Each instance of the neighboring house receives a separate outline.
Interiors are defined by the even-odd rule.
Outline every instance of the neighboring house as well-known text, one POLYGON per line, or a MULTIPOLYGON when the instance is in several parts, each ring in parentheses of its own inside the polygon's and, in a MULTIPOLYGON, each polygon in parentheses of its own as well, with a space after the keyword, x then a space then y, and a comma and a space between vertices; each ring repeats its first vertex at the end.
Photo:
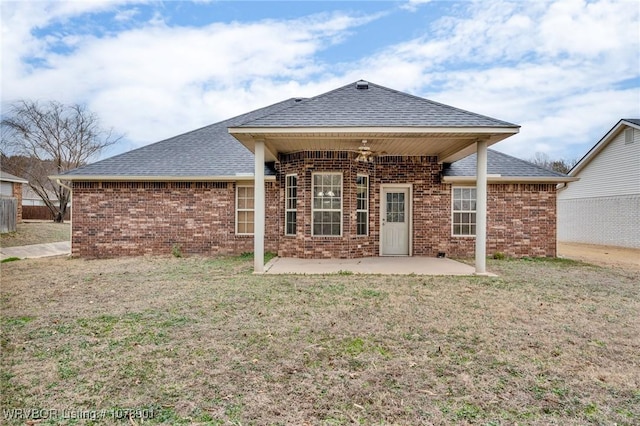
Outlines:
MULTIPOLYGON (((42 197, 41 197, 29 186, 23 186, 22 191, 22 206, 46 206, 46 204, 42 197)), ((59 204, 56 195, 51 191, 47 191, 46 194, 49 200, 56 205, 59 204)))
POLYGON ((640 248, 640 119, 622 119, 569 171, 569 175, 580 179, 561 188, 558 192, 558 240, 563 241, 640 248))
POLYGON ((74 200, 72 242, 72 255, 92 257, 169 253, 175 244, 187 253, 232 254, 255 251, 255 271, 262 271, 262 254, 265 249, 284 257, 315 258, 353 258, 371 256, 438 256, 476 256, 476 271, 483 273, 485 256, 499 251, 512 256, 556 256, 556 185, 571 179, 486 148, 519 132, 519 126, 362 81, 312 98, 288 100, 52 177, 71 182, 74 200))
POLYGON ((17 202, 16 223, 22 223, 22 193, 23 185, 27 187, 28 181, 3 171, 0 171, 0 196, 3 197, 16 198, 17 202))
MULTIPOLYGON (((22 197, 23 195, 22 206, 22 216, 24 220, 54 220, 55 216, 47 206, 44 200, 29 186, 23 186, 22 197)), ((46 190, 46 194, 50 202, 55 206, 59 206, 59 202, 55 193, 51 190, 46 190)), ((69 202, 66 214, 64 219, 69 220, 70 218, 71 202, 69 202)))

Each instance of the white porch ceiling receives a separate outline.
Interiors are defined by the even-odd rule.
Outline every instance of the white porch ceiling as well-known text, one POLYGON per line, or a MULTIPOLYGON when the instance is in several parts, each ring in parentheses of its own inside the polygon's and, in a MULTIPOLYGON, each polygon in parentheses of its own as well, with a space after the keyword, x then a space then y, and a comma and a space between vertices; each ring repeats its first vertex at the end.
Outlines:
POLYGON ((230 128, 229 132, 253 153, 256 140, 264 140, 266 149, 264 161, 276 161, 278 154, 312 150, 356 151, 365 139, 371 150, 381 155, 426 156, 437 156, 439 162, 453 162, 474 153, 476 140, 486 140, 488 145, 492 145, 518 132, 517 128, 433 129, 420 129, 410 128, 394 129, 380 128, 358 129, 291 129, 276 129, 262 128, 256 129, 230 128))

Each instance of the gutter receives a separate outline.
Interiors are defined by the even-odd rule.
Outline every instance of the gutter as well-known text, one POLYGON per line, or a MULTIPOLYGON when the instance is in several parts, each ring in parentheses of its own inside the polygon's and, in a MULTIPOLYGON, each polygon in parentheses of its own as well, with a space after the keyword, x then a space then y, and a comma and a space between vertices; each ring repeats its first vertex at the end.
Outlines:
POLYGON ((468 126, 450 127, 452 126, 430 127, 421 126, 415 127, 391 126, 313 126, 287 127, 229 127, 228 132, 233 135, 238 134, 260 135, 279 134, 316 134, 320 133, 325 134, 337 133, 344 134, 369 134, 373 133, 380 134, 398 133, 409 134, 431 134, 435 133, 458 134, 462 133, 465 134, 471 133, 482 134, 515 134, 519 132, 520 126, 516 125, 495 126, 497 127, 468 126))
MULTIPOLYGON (((117 181, 121 182, 125 181, 150 182, 168 182, 172 181, 179 182, 217 182, 250 181, 254 181, 254 177, 252 173, 251 175, 208 176, 137 176, 133 175, 129 176, 125 175, 53 175, 48 177, 59 182, 62 179, 69 181, 117 181)), ((272 175, 264 177, 266 181, 275 181, 277 177, 272 175)))
MULTIPOLYGON (((573 182, 579 180, 579 178, 571 177, 543 177, 521 176, 488 175, 487 178, 488 183, 560 183, 573 182)), ((476 176, 444 176, 441 182, 448 183, 476 183, 476 176)))

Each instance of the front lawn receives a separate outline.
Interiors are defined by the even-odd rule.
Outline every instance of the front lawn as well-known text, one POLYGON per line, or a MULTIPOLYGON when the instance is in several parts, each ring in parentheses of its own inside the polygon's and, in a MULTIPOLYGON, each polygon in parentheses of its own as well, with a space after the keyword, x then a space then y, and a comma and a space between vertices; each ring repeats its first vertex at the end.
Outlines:
POLYGON ((40 222, 24 222, 17 224, 16 232, 4 233, 0 234, 0 247, 11 247, 27 245, 68 241, 70 240, 70 223, 40 222))
POLYGON ((123 424, 302 425, 383 424, 640 424, 640 273, 599 267, 569 261, 549 260, 489 261, 489 269, 500 274, 500 278, 344 275, 310 276, 252 276, 251 260, 238 258, 219 259, 157 257, 102 260, 35 259, 3 264, 1 294, 2 355, 0 375, 4 424, 25 424, 25 409, 57 410, 28 413, 43 420, 37 424, 102 424, 105 417, 123 424))

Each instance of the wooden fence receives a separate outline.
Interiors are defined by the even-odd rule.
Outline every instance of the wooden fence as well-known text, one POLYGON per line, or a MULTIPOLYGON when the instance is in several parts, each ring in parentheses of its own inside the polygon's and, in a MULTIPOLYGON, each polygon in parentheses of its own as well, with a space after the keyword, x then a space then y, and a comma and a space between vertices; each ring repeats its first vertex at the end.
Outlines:
POLYGON ((14 232, 16 231, 17 215, 17 198, 0 198, 0 233, 14 232))
MULTIPOLYGON (((22 220, 54 220, 54 217, 50 211, 47 206, 28 206, 22 205, 22 220)), ((64 219, 66 221, 70 220, 70 208, 68 208, 64 219)))

